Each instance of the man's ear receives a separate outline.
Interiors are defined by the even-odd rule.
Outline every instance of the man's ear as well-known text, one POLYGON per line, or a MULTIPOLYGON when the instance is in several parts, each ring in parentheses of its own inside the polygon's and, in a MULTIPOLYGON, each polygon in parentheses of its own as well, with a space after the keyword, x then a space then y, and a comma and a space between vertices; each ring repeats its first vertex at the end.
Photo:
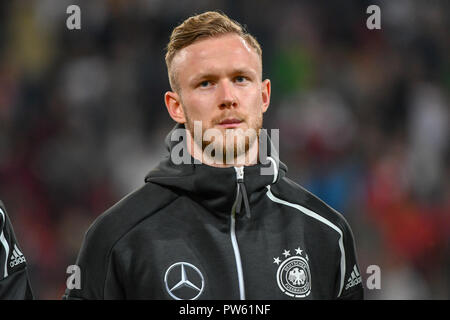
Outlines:
POLYGON ((168 112, 172 119, 178 123, 185 124, 186 120, 179 95, 176 92, 168 91, 165 94, 164 99, 165 97, 165 102, 168 112))
POLYGON ((265 113, 268 108, 270 103, 271 87, 271 83, 269 79, 267 79, 262 82, 262 112, 265 113))

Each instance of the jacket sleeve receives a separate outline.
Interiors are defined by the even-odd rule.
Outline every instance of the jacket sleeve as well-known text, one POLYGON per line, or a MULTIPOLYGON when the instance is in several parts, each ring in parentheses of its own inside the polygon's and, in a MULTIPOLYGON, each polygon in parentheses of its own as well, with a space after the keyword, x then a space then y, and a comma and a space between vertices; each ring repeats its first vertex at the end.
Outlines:
POLYGON ((2 202, 0 200, 0 300, 29 300, 33 299, 33 295, 29 279, 26 261, 26 259, 18 245, 11 223, 2 202))
POLYGON ((344 267, 339 274, 337 281, 338 294, 337 298, 340 300, 360 300, 364 299, 364 291, 361 273, 358 265, 353 234, 349 225, 344 217, 342 225, 343 237, 342 241, 345 255, 344 264, 343 262, 344 267))

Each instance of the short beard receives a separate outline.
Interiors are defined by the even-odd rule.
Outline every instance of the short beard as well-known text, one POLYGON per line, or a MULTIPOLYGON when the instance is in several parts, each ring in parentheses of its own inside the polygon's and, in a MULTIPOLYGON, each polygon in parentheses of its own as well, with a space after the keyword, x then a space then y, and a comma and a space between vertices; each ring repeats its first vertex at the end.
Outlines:
MULTIPOLYGON (((246 135, 244 129, 227 129, 223 131, 222 141, 217 142, 213 140, 204 140, 205 132, 209 129, 213 128, 215 124, 219 123, 220 119, 212 119, 212 127, 205 127, 203 122, 202 126, 201 140, 195 139, 194 132, 194 121, 188 115, 184 108, 184 112, 186 119, 185 127, 186 127, 197 146, 201 148, 203 155, 205 154, 205 150, 210 144, 222 143, 222 164, 229 164, 229 158, 227 159, 227 151, 233 149, 233 163, 236 163, 237 159, 241 159, 246 156, 253 145, 259 141, 260 130, 262 127, 262 113, 255 119, 252 122, 248 123, 247 119, 241 117, 244 122, 248 124, 248 129, 253 129, 256 134, 246 135), (233 135, 234 130, 243 130, 244 135, 233 135), (227 141, 227 137, 232 139, 234 141, 227 141), (241 139, 245 139, 243 144, 241 139)), ((217 159, 215 153, 216 147, 211 151, 211 156, 215 159, 217 159)))

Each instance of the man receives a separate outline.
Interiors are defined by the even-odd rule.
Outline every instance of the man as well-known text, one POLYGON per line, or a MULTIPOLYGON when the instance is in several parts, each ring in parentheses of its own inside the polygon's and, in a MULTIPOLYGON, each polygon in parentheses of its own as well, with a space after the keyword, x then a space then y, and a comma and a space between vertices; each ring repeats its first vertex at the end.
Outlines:
POLYGON ((81 289, 66 290, 65 298, 75 299, 359 299, 364 296, 350 228, 342 216, 285 176, 287 169, 272 150, 269 155, 259 152, 267 137, 258 130, 262 127, 262 116, 270 104, 270 80, 262 80, 262 54, 258 42, 237 23, 220 13, 207 12, 188 19, 173 30, 167 50, 166 61, 172 91, 165 93, 165 103, 169 114, 178 124, 166 139, 170 155, 146 176, 144 186, 126 197, 99 217, 87 232, 77 262, 81 272, 81 289))
POLYGON ((25 257, 19 248, 12 226, 3 204, 0 200, 0 300, 13 300, 34 299, 29 280, 25 257))

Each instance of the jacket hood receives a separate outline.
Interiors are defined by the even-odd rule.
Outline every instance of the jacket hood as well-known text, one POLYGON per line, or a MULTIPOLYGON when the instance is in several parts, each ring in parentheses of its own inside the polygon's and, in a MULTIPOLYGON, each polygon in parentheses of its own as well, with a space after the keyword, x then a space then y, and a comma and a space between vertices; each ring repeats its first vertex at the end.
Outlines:
MULTIPOLYGON (((181 195, 186 195, 215 213, 230 215, 232 206, 236 199, 238 185, 237 180, 236 167, 218 168, 203 164, 193 158, 187 151, 186 144, 186 131, 184 125, 178 123, 167 136, 165 142, 169 154, 146 176, 145 182, 149 182, 164 186, 181 195), (187 153, 183 159, 189 159, 188 163, 175 164, 170 157, 173 151, 179 150, 174 147, 181 143, 183 144, 182 151, 187 153), (172 138, 178 136, 173 134, 176 129, 183 129, 181 137, 178 134, 179 140, 172 138)), ((251 166, 244 166, 244 174, 243 181, 250 205, 251 206, 253 195, 264 190, 266 186, 276 183, 283 178, 288 169, 279 159, 276 151, 270 139, 267 135, 264 130, 261 130, 260 141, 267 138, 267 155, 256 164, 251 166)))

